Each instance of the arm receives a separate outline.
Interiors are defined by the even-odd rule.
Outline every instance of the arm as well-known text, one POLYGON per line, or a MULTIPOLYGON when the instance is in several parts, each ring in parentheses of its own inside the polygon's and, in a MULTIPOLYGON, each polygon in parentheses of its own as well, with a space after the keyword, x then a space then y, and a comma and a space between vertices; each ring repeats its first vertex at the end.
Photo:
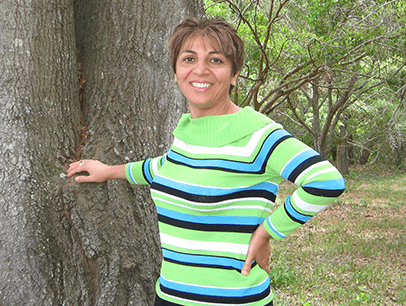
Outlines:
POLYGON ((286 199, 284 203, 265 220, 252 235, 247 255, 246 261, 241 271, 243 275, 248 275, 253 260, 257 261, 260 267, 269 273, 268 263, 270 251, 269 250, 269 241, 271 237, 277 240, 281 240, 312 218, 317 213, 329 206, 344 190, 344 181, 341 175, 335 167, 321 157, 319 153, 310 148, 284 131, 279 139, 274 140, 279 143, 272 152, 267 162, 267 173, 282 177, 298 185, 297 190, 290 196, 286 199))
POLYGON ((77 162, 71 163, 67 171, 67 177, 71 177, 75 174, 83 172, 86 172, 90 175, 81 175, 76 177, 75 181, 80 183, 89 182, 103 182, 110 179, 126 179, 125 170, 125 165, 121 165, 111 166, 107 165, 96 160, 82 160, 77 162))
POLYGON ((76 177, 75 181, 80 183, 91 182, 103 182, 112 179, 127 179, 132 184, 144 185, 151 184, 153 179, 165 160, 166 155, 165 155, 151 159, 151 158, 144 161, 139 161, 126 164, 110 166, 95 160, 83 160, 76 162, 70 164, 67 173, 67 178, 82 172, 86 172, 90 175, 81 175, 76 177))
POLYGON ((287 236, 308 221, 314 216, 329 206, 344 190, 345 186, 343 177, 335 167, 317 152, 295 138, 290 137, 280 143, 275 149, 268 161, 267 167, 267 171, 276 173, 286 179, 299 186, 293 193, 285 199, 284 203, 269 216, 263 223, 264 227, 271 236, 277 240, 281 240, 287 236))

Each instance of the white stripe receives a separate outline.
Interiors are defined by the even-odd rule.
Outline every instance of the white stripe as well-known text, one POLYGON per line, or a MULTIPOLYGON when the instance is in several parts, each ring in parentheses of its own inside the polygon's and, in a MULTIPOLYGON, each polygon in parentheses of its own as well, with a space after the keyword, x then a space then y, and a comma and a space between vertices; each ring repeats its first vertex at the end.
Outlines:
MULTIPOLYGON (((213 188, 217 189, 222 190, 239 189, 238 188, 242 189, 246 189, 252 187, 256 186, 255 185, 247 186, 247 185, 228 187, 222 187, 215 185, 211 186, 209 185, 202 185, 190 183, 184 181, 176 180, 172 178, 168 178, 168 177, 162 175, 158 175, 158 176, 170 181, 181 184, 191 186, 207 188, 213 188)), ((261 183, 269 183, 278 187, 278 184, 275 183, 270 181, 265 181, 261 183)))
POLYGON ((296 157, 304 152, 308 151, 312 151, 314 150, 310 148, 306 148, 308 149, 305 149, 299 152, 290 159, 284 166, 281 170, 280 173, 281 176, 283 172, 286 167, 288 167, 292 160, 294 160, 296 157))
MULTIPOLYGON (((307 173, 317 167, 319 167, 326 164, 331 164, 327 161, 322 161, 317 163, 312 165, 312 166, 307 168, 299 175, 298 176, 295 181, 295 184, 299 184, 296 182, 299 182, 302 177, 307 173)), ((305 180, 307 181, 310 179, 308 178, 305 180)), ((316 172, 316 176, 317 174, 319 172, 316 172)), ((313 177, 314 177, 314 175, 310 176, 313 177)), ((303 186, 303 183, 302 184, 303 186)))
POLYGON ((307 178, 306 179, 302 184, 303 185, 305 184, 312 179, 317 176, 325 173, 337 171, 336 170, 334 167, 329 167, 329 168, 318 171, 313 174, 307 178))
POLYGON ((131 179, 134 184, 138 184, 137 183, 132 174, 132 168, 134 164, 133 161, 131 164, 130 162, 129 169, 129 175, 131 179))
POLYGON ((157 157, 153 159, 152 158, 151 164, 152 162, 152 169, 154 176, 158 173, 158 163, 161 157, 157 157))
POLYGON ((189 153, 196 154, 224 155, 236 156, 241 157, 249 157, 254 151, 259 141, 268 129, 277 127, 279 128, 283 127, 279 124, 275 123, 271 123, 254 132, 251 137, 247 144, 243 147, 230 146, 216 147, 208 147, 193 145, 189 145, 179 139, 175 137, 173 145, 178 148, 189 153))
POLYGON ((292 196, 293 199, 295 204, 302 210, 308 212, 318 213, 319 212, 330 206, 328 205, 316 205, 308 203, 303 200, 298 196, 296 191, 295 191, 292 196))
POLYGON ((152 197, 152 199, 157 201, 162 202, 176 206, 195 211, 206 212, 210 212, 226 210, 241 209, 257 209, 263 211, 267 211, 271 214, 272 210, 268 208, 257 205, 236 206, 229 206, 220 208, 208 209, 203 209, 193 208, 189 206, 173 202, 156 197, 152 197))
POLYGON ((287 237, 282 233, 276 229, 276 228, 272 222, 270 217, 268 217, 265 222, 268 222, 268 220, 271 226, 271 230, 272 230, 278 234, 279 234, 278 236, 282 238, 283 238, 287 237))
POLYGON ((158 176, 170 181, 181 184, 191 186, 207 188, 213 188, 225 190, 241 188, 246 188, 251 187, 253 186, 245 186, 227 187, 219 187, 216 185, 212 186, 208 185, 202 185, 190 183, 184 181, 176 180, 172 178, 168 178, 168 177, 162 175, 158 175, 158 176))
POLYGON ((224 242, 220 242, 198 241, 192 240, 175 237, 164 233, 160 233, 161 243, 170 245, 176 247, 192 250, 209 251, 220 252, 233 253, 246 255, 248 250, 248 244, 243 244, 224 242))

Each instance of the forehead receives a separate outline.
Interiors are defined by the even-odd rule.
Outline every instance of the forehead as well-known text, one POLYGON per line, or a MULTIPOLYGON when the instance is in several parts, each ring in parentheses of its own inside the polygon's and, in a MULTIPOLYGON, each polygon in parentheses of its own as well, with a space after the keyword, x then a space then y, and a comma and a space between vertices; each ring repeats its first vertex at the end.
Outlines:
POLYGON ((186 50, 190 50, 193 51, 193 50, 198 48, 202 48, 207 52, 215 51, 218 52, 223 53, 217 42, 203 35, 197 34, 185 40, 180 49, 180 53, 186 50))

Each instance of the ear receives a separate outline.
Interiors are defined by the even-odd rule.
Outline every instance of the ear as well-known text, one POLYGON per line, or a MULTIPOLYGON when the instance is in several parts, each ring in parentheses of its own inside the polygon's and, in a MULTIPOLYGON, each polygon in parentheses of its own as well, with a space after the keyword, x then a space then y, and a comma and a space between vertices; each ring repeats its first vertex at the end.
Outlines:
POLYGON ((231 82, 229 83, 233 86, 235 86, 237 82, 238 77, 240 73, 240 71, 238 71, 235 75, 231 77, 231 82))

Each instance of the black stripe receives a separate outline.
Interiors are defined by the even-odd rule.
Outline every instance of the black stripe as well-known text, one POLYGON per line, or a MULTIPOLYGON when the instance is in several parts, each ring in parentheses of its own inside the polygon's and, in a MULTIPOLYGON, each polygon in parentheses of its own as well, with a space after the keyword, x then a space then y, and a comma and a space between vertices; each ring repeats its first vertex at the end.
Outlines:
MULTIPOLYGON (((301 220, 297 219, 291 215, 287 209, 286 208, 286 200, 284 204, 284 209, 286 213, 289 217, 289 218, 295 222, 302 224, 306 223, 305 222, 301 220)), ((298 214, 302 214, 298 212, 297 212, 293 206, 291 204, 292 209, 296 211, 298 214)), ((307 216, 309 215, 305 215, 303 214, 301 215, 307 216)), ((313 216, 308 216, 311 217, 313 216)), ((289 200, 290 202, 290 199, 289 200)))
POLYGON ((209 268, 213 268, 229 270, 237 270, 237 271, 239 270, 231 266, 212 265, 210 264, 201 264, 195 263, 183 262, 164 257, 164 259, 165 261, 181 265, 185 266, 202 267, 209 268))
MULTIPOLYGON (((142 173, 145 180, 147 182, 150 184, 152 183, 147 177, 144 171, 144 167, 148 160, 151 160, 149 159, 145 160, 142 164, 142 173)), ((149 171, 149 166, 148 169, 149 171)))
MULTIPOLYGON (((284 141, 284 140, 294 137, 291 135, 287 135, 282 137, 275 142, 268 152, 266 157, 265 158, 260 171, 257 173, 262 174, 264 174, 266 170, 266 166, 270 157, 278 145, 284 141)), ((261 151, 264 144, 265 143, 263 143, 259 152, 261 151)), ((268 136, 269 138, 270 136, 274 131, 268 136)))
MULTIPOLYGON (((192 263, 180 261, 163 256, 164 260, 170 262, 177 264, 186 266, 203 267, 207 267, 223 269, 230 270, 235 270, 241 273, 241 269, 238 269, 233 266, 217 265, 206 264, 200 263, 201 264, 196 263, 192 263)), ((209 256, 212 258, 222 258, 239 261, 243 264, 245 260, 239 260, 235 258, 231 257, 224 256, 208 255, 203 255, 205 256, 209 256)), ((199 256, 199 254, 194 254, 182 252, 179 252, 167 249, 168 248, 163 248, 163 250, 167 250, 172 252, 174 253, 188 255, 194 255, 199 256)), ((251 264, 251 269, 258 265, 256 261, 255 261, 251 264)))
POLYGON ((344 189, 339 189, 331 190, 321 189, 310 187, 303 187, 304 191, 305 191, 310 194, 313 195, 324 197, 337 197, 343 193, 344 189))
POLYGON ((158 215, 158 221, 167 224, 178 227, 187 229, 203 231, 212 232, 226 232, 249 233, 253 233, 259 225, 245 225, 223 224, 212 224, 196 223, 179 220, 175 219, 159 214, 158 215))
MULTIPOLYGON (((157 295, 156 296, 155 302, 154 306, 182 306, 179 304, 177 304, 163 300, 157 295)), ((273 306, 273 301, 271 301, 271 302, 265 305, 266 306, 273 306)))
MULTIPOLYGON (((186 266, 200 267, 209 268, 221 269, 228 270, 234 270, 240 273, 241 273, 241 269, 238 269, 232 266, 217 265, 197 263, 192 263, 179 261, 172 259, 164 257, 164 259, 165 261, 181 265, 186 266)), ((255 262, 251 265, 251 269, 257 265, 257 263, 255 262)))
POLYGON ((299 175, 306 169, 310 166, 317 163, 325 160, 321 155, 317 155, 307 159, 307 160, 304 161, 295 168, 289 176, 288 179, 289 181, 294 182, 299 175))
POLYGON ((154 306, 183 306, 179 304, 177 304, 163 300, 157 295, 156 294, 155 302, 154 306))
MULTIPOLYGON (((286 135, 277 140, 272 146, 269 150, 262 164, 260 169, 256 171, 245 171, 234 169, 225 168, 217 166, 195 166, 186 164, 177 160, 171 158, 168 153, 167 160, 176 164, 181 165, 192 168, 205 169, 211 169, 235 173, 246 173, 261 174, 265 173, 266 166, 269 158, 278 145, 285 140, 294 137, 291 135, 286 135)), ((210 158, 206 159, 200 159, 192 158, 180 153, 173 149, 171 150, 184 157, 191 160, 213 160, 237 162, 244 164, 253 164, 262 150, 267 140, 278 129, 271 132, 262 143, 260 149, 255 157, 253 161, 249 162, 235 161, 236 160, 215 158, 211 159, 210 158)))
MULTIPOLYGON (((190 165, 171 158, 169 155, 167 158, 168 161, 173 163, 191 168, 198 169, 204 169, 217 170, 234 173, 258 173, 260 172, 250 171, 241 171, 236 169, 222 168, 224 167, 214 166, 192 166, 190 165)), ((179 153, 177 153, 180 155, 183 155, 179 153)), ((194 158, 189 158, 189 157, 187 158, 192 159, 194 158)), ((219 160, 221 159, 216 159, 219 160)))
POLYGON ((167 288, 160 284, 161 291, 167 294, 181 298, 197 301, 209 303, 237 304, 240 304, 253 302, 257 302, 267 297, 270 293, 270 289, 269 287, 261 293, 256 295, 237 297, 225 297, 217 296, 201 295, 187 292, 183 292, 167 288))
POLYGON ((181 198, 190 201, 200 203, 214 203, 228 200, 250 198, 248 197, 262 198, 270 201, 274 203, 277 196, 271 192, 267 190, 245 190, 237 192, 219 196, 208 196, 192 194, 188 193, 163 185, 153 182, 151 185, 151 190, 155 190, 181 198))

